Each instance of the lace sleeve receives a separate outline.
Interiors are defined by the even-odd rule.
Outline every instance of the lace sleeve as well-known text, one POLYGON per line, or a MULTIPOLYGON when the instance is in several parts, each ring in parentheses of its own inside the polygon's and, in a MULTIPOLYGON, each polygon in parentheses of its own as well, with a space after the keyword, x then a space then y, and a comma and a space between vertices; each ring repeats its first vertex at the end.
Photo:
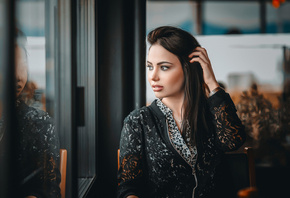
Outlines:
POLYGON ((34 195, 38 197, 50 197, 56 198, 60 197, 60 190, 59 185, 60 181, 59 162, 59 140, 55 130, 55 126, 53 120, 46 112, 30 107, 25 109, 25 116, 20 121, 20 126, 22 134, 20 140, 21 144, 20 145, 22 152, 22 157, 20 157, 20 164, 25 167, 26 167, 24 172, 25 174, 29 173, 33 170, 40 170, 39 173, 32 178, 23 186, 24 194, 27 195, 34 195))
POLYGON ((43 175, 43 179, 46 193, 50 195, 50 197, 60 197, 60 190, 59 186, 61 178, 60 172, 59 169, 59 143, 57 135, 56 136, 55 126, 52 121, 50 117, 47 114, 47 121, 48 121, 42 128, 44 136, 43 137, 45 141, 44 144, 45 146, 43 152, 45 157, 43 159, 43 164, 44 170, 43 175))
POLYGON ((236 108, 229 95, 222 90, 211 97, 210 108, 214 118, 214 123, 216 134, 216 143, 222 150, 227 151, 232 151, 237 149, 244 143, 245 139, 245 134, 244 127, 236 113, 236 108))
POLYGON ((141 128, 137 123, 131 122, 125 122, 121 133, 120 146, 120 166, 118 170, 118 197, 125 197, 129 195, 134 195, 141 196, 143 177, 142 161, 141 140, 140 133, 141 135, 141 128))

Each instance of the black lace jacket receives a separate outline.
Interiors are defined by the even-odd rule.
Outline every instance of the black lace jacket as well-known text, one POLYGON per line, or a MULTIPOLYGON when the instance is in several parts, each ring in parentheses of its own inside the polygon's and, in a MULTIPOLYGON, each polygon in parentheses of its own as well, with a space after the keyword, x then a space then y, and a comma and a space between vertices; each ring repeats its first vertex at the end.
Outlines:
POLYGON ((174 197, 178 198, 189 197, 211 197, 214 187, 214 179, 216 168, 220 162, 222 156, 225 151, 230 151, 238 149, 245 142, 245 136, 244 127, 237 115, 235 107, 229 95, 221 90, 208 99, 208 104, 212 119, 208 120, 208 124, 213 126, 210 134, 197 145, 197 150, 198 156, 196 165, 194 170, 179 154, 172 145, 168 135, 166 120, 164 115, 157 106, 155 101, 148 107, 143 107, 132 112, 125 118, 120 141, 120 166, 118 172, 118 191, 117 197, 126 197, 130 195, 135 195, 139 197, 174 197))
MULTIPOLYGON (((44 111, 28 106, 21 100, 16 100, 17 124, 19 136, 15 137, 17 140, 17 160, 19 179, 21 183, 21 194, 23 197, 31 195, 41 198, 56 198, 60 197, 60 190, 59 185, 60 181, 59 162, 59 142, 58 137, 56 134, 55 127, 51 117, 44 111)), ((4 127, 0 130, 5 130, 4 127)))

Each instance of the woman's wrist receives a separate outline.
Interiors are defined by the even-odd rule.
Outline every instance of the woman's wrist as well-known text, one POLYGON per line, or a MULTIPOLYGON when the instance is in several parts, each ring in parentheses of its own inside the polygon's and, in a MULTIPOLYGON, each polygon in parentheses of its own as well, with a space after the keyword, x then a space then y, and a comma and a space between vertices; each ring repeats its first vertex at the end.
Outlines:
POLYGON ((209 89, 209 92, 211 92, 218 87, 220 87, 218 83, 216 82, 212 82, 214 83, 208 83, 207 85, 209 89))
POLYGON ((213 96, 214 94, 223 89, 223 88, 219 86, 217 87, 210 92, 208 96, 209 97, 213 96))

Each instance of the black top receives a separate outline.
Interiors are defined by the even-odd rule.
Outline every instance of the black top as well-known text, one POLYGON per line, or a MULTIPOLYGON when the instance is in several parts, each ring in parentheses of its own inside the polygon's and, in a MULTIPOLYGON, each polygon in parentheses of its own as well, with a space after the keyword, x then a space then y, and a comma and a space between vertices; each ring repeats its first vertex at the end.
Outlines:
MULTIPOLYGON (((17 122, 17 126, 19 137, 12 137, 16 138, 18 145, 16 158, 17 156, 18 165, 19 179, 21 183, 21 194, 24 196, 33 195, 39 198, 45 197, 46 198, 56 198, 60 197, 60 190, 59 185, 60 181, 59 162, 59 140, 57 134, 56 136, 55 127, 52 118, 47 113, 43 111, 26 105, 23 101, 18 99, 16 102, 17 122)), ((7 132, 6 127, 1 127, 2 133, 4 132, 4 137, 7 132)))
POLYGON ((194 170, 176 150, 169 139, 166 118, 157 105, 155 100, 149 107, 143 107, 130 113, 124 121, 124 125, 121 133, 120 148, 120 166, 118 172, 118 197, 126 197, 129 195, 136 195, 140 197, 211 197, 211 193, 213 193, 216 168, 220 162, 222 156, 225 151, 230 151, 238 149, 245 142, 245 136, 244 127, 236 114, 236 109, 229 95, 221 90, 208 99, 208 103, 210 118, 207 122, 211 129, 210 133, 197 144, 197 161, 194 170))

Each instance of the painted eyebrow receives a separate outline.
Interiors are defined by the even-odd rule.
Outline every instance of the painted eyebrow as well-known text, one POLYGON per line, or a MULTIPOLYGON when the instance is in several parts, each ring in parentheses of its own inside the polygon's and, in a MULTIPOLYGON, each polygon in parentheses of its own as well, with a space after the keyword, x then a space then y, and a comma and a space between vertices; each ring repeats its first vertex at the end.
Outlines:
MULTIPOLYGON (((170 62, 164 61, 160 61, 162 62, 157 63, 157 65, 167 64, 174 65, 170 62)), ((147 63, 152 65, 153 64, 149 61, 147 61, 147 63)))

